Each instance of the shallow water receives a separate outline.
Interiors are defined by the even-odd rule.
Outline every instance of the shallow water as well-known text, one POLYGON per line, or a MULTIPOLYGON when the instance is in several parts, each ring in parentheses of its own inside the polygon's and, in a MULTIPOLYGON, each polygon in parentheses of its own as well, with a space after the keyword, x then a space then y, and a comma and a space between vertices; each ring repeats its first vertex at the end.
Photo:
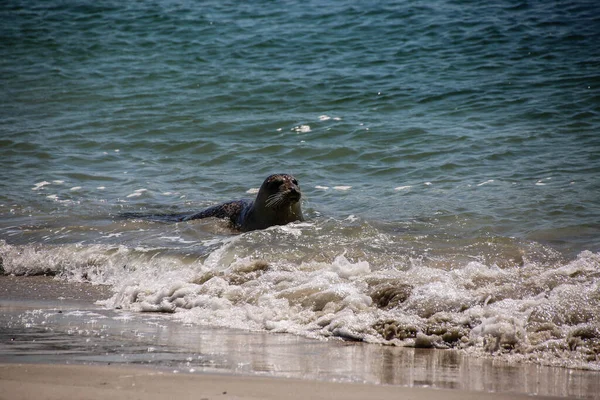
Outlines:
POLYGON ((600 34, 599 5, 593 2, 473 4, 446 0, 430 7, 401 1, 371 6, 340 2, 228 5, 221 2, 80 2, 76 3, 15 2, 1 10, 0 47, 0 254, 5 272, 20 275, 47 273, 69 280, 111 285, 114 294, 104 305, 134 311, 169 312, 178 323, 289 333, 312 338, 340 338, 406 346, 452 348, 477 356, 588 369, 600 369, 600 180, 600 107, 598 62, 600 34), (118 218, 121 212, 173 212, 197 210, 227 200, 250 196, 272 172, 290 172, 300 180, 306 222, 236 236, 221 222, 211 220, 172 224, 118 218))
MULTIPOLYGON (((473 358, 452 350, 445 351, 371 345, 355 342, 313 340, 285 334, 278 335, 240 330, 222 329, 182 324, 163 314, 143 314, 107 309, 87 303, 78 296, 70 300, 64 299, 31 298, 41 294, 52 294, 60 282, 19 277, 9 280, 3 279, 0 284, 11 283, 14 298, 10 299, 0 297, 0 357, 4 362, 23 363, 48 363, 130 365, 140 365, 175 373, 209 373, 241 375, 254 375, 328 381, 377 384, 507 393, 594 399, 598 391, 600 371, 585 371, 525 364, 515 365, 491 359, 473 358)), ((71 293, 65 285, 58 290, 63 296, 71 293)), ((72 285, 78 289, 86 286, 72 285)))

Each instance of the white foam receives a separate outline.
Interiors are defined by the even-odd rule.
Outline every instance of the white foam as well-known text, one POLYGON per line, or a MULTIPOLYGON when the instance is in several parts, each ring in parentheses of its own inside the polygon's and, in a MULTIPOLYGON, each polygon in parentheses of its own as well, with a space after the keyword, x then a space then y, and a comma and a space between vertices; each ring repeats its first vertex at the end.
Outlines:
POLYGON ((107 235, 101 237, 106 238, 110 238, 121 237, 123 233, 121 232, 117 232, 119 233, 111 233, 107 235))
POLYGON ((519 319, 505 316, 495 316, 484 319, 480 325, 474 328, 471 332, 471 339, 473 343, 483 347, 490 352, 495 352, 505 345, 514 346, 523 341, 526 337, 526 333, 522 323, 519 319), (490 341, 490 338, 495 339, 490 341))
POLYGON ((50 185, 50 182, 45 181, 41 181, 41 182, 36 183, 32 189, 33 190, 38 190, 44 187, 45 186, 50 185))
POLYGON ((327 115, 320 115, 319 118, 320 121, 326 121, 331 119, 331 117, 327 115))
POLYGON ((107 188, 103 186, 100 186, 96 188, 99 190, 104 190, 107 188))
POLYGON ((495 182, 493 181, 495 180, 491 179, 484 182, 480 182, 482 183, 477 184, 477 186, 481 186, 491 183, 495 182))
POLYGON ((76 186, 71 188, 70 187, 70 191, 78 191, 82 189, 82 187, 80 186, 76 186))
POLYGON ((330 268, 334 272, 340 277, 345 279, 349 279, 356 276, 363 275, 370 273, 371 271, 369 263, 365 261, 359 261, 355 263, 350 262, 344 255, 338 255, 334 260, 330 268))
MULTIPOLYGON (((104 304, 110 307, 119 306, 126 310, 174 313, 173 318, 184 323, 289 333, 322 339, 334 336, 404 346, 453 347, 474 355, 501 357, 508 355, 531 361, 561 364, 562 360, 583 360, 580 365, 586 368, 600 368, 599 361, 584 361, 593 349, 596 338, 577 337, 579 330, 586 329, 595 334, 600 285, 596 278, 600 265, 600 253, 583 252, 572 262, 539 265, 530 261, 501 267, 480 261, 459 261, 431 255, 389 259, 383 253, 384 261, 376 253, 403 243, 385 235, 369 236, 369 252, 356 251, 351 242, 344 242, 332 250, 334 242, 347 240, 334 231, 333 238, 324 232, 327 227, 316 222, 286 225, 202 242, 202 247, 215 249, 207 256, 192 260, 188 256, 172 255, 152 247, 132 249, 124 246, 64 246, 41 248, 37 246, 12 246, 0 241, 0 251, 7 273, 54 271, 65 278, 113 285, 116 294, 104 304), (315 226, 320 227, 318 242, 314 241, 315 226), (578 345, 577 350, 569 350, 571 343, 578 345)), ((161 239, 178 240, 177 234, 163 234, 161 239)))
POLYGON ((351 186, 334 186, 333 189, 341 191, 346 191, 351 189, 353 187, 351 186))
POLYGON ((196 243, 196 241, 194 240, 184 240, 182 237, 178 236, 160 236, 159 239, 162 239, 167 240, 173 242, 181 243, 186 244, 196 243))
POLYGON ((62 184, 66 181, 62 180, 53 180, 52 183, 57 184, 62 184))
POLYGON ((551 177, 546 177, 548 178, 544 178, 539 180, 534 184, 537 186, 544 186, 547 184, 545 183, 544 182, 544 181, 548 181, 552 179, 551 177))
POLYGON ((311 131, 311 127, 310 126, 305 124, 306 125, 300 125, 293 128, 292 130, 298 133, 307 133, 311 131))
POLYGON ((221 241, 222 245, 216 250, 210 253, 204 262, 205 266, 212 270, 219 271, 223 270, 229 267, 236 259, 234 244, 242 238, 242 235, 238 235, 227 238, 221 241))
POLYGON ((330 188, 326 186, 317 185, 316 187, 315 185, 315 189, 323 190, 327 190, 330 188))
POLYGON ((136 190, 132 193, 126 196, 127 198, 138 197, 142 195, 143 193, 147 191, 147 189, 145 189, 141 188, 143 189, 138 189, 136 190))
POLYGON ((470 307, 475 304, 476 298, 468 291, 462 288, 462 285, 447 279, 443 275, 438 277, 444 279, 420 285, 414 289, 410 297, 404 305, 404 309, 417 314, 418 316, 426 318, 440 312, 456 312, 470 307))
POLYGON ((251 194, 256 194, 258 193, 260 189, 258 188, 251 188, 247 190, 246 193, 251 194))
POLYGON ((396 191, 401 191, 408 190, 413 186, 408 185, 406 186, 400 186, 393 189, 396 191))

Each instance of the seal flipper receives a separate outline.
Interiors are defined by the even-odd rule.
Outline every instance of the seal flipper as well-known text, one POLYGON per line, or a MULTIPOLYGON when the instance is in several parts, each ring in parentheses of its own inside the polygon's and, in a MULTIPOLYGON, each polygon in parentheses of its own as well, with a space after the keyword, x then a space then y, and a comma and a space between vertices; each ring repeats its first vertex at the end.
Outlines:
POLYGON ((229 218, 234 225, 239 225, 239 218, 245 208, 253 203, 243 200, 224 203, 214 206, 192 215, 183 218, 182 221, 187 221, 212 217, 219 218, 229 218))
POLYGON ((131 218, 141 218, 161 222, 179 222, 212 217, 224 219, 228 219, 232 228, 244 232, 259 229, 263 229, 276 225, 284 225, 291 222, 303 220, 300 204, 301 193, 298 181, 292 176, 288 174, 273 174, 266 178, 260 188, 254 201, 246 200, 233 201, 217 205, 196 213, 162 214, 123 213, 120 217, 131 218))
POLYGON ((224 218, 230 219, 231 223, 236 227, 240 225, 240 218, 245 210, 252 205, 252 202, 245 200, 239 200, 225 203, 214 206, 194 214, 184 213, 175 213, 171 214, 165 213, 150 213, 128 212, 121 213, 117 216, 121 218, 130 219, 143 219, 158 222, 162 222, 166 223, 187 221, 212 217, 226 219, 224 218))
POLYGON ((171 214, 163 213, 149 213, 129 212, 119 213, 118 216, 119 218, 130 219, 141 219, 153 221, 158 222, 162 222, 166 223, 177 222, 183 221, 189 214, 175 213, 171 214))

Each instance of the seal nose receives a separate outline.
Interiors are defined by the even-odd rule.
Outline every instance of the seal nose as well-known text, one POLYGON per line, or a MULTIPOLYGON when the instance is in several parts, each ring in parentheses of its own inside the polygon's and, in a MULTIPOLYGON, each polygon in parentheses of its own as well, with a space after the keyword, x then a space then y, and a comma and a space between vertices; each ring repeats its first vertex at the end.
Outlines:
POLYGON ((294 186, 289 189, 289 194, 290 198, 297 200, 299 200, 301 196, 301 194, 297 187, 294 186))

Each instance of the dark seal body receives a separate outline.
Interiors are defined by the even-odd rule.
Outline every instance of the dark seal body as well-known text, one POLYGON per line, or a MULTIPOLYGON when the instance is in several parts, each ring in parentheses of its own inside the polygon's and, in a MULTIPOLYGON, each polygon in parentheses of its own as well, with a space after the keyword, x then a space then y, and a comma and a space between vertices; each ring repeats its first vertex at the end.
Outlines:
POLYGON ((284 225, 294 221, 304 221, 300 205, 301 191, 297 180, 289 174, 275 174, 267 177, 261 186, 254 201, 246 200, 233 201, 214 206, 195 214, 182 218, 181 221, 187 221, 211 217, 230 219, 233 228, 242 231, 249 231, 266 228, 276 225, 284 225))

